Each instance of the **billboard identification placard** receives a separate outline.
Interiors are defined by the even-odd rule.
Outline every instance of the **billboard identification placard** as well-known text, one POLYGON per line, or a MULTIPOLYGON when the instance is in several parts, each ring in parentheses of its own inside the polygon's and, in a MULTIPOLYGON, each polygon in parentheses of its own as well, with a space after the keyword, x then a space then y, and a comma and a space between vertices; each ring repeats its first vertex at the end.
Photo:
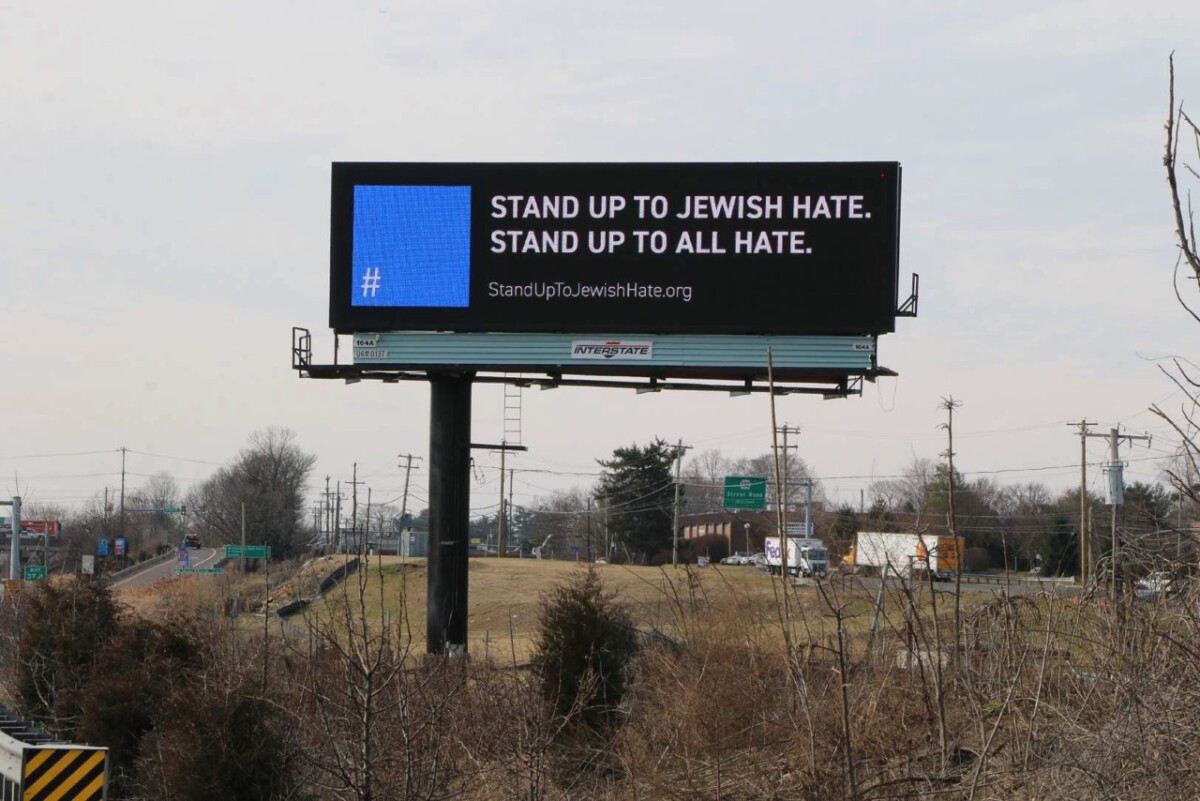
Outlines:
MULTIPOLYGON (((572 332, 582 334, 877 334, 894 332, 897 296, 901 169, 896 162, 849 163, 382 164, 334 163, 332 172, 330 325, 337 331, 572 332)), ((575 359, 603 358, 608 342, 580 339, 575 359)))

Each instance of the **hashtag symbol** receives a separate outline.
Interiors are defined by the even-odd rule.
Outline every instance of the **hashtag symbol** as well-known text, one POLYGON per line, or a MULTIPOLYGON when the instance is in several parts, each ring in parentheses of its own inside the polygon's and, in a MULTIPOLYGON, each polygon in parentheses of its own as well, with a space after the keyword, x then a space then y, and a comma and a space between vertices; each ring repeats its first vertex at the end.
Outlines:
POLYGON ((380 288, 381 282, 380 268, 377 267, 373 268, 368 267, 365 271, 361 287, 363 297, 368 297, 368 292, 370 297, 375 297, 378 289, 380 288))

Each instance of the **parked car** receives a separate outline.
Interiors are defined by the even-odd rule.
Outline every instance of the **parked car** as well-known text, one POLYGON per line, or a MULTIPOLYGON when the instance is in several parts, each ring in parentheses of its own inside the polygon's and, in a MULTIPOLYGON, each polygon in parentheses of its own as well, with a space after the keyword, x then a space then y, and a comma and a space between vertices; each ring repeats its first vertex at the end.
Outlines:
POLYGON ((735 565, 747 565, 752 564, 752 558, 750 553, 740 551, 722 559, 720 564, 735 565))
POLYGON ((1156 571, 1135 583, 1135 595, 1140 598, 1150 598, 1169 595, 1174 589, 1174 580, 1172 574, 1166 571, 1156 571))
POLYGON ((764 552, 759 552, 749 556, 749 564, 760 567, 766 567, 766 556, 764 552))

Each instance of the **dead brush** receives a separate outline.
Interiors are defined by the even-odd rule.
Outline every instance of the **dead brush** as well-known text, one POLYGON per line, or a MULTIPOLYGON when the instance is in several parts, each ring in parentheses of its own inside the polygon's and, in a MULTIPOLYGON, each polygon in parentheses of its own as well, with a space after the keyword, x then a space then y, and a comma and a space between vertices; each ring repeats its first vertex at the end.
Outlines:
POLYGON ((689 634, 676 648, 645 648, 638 659, 623 726, 614 745, 628 782, 650 797, 768 797, 782 787, 817 781, 816 761, 805 756, 811 732, 831 721, 815 722, 825 713, 812 702, 829 694, 831 681, 828 665, 791 667, 773 621, 779 613, 769 601, 754 601, 739 593, 725 592, 704 605, 678 604, 671 622, 689 634), (806 676, 798 693, 794 675, 806 676))

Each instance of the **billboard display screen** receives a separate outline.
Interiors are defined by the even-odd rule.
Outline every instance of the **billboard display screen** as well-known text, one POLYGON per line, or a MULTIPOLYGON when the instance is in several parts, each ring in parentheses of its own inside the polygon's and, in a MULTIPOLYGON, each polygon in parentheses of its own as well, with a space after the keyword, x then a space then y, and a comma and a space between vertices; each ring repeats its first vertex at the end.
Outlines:
POLYGON ((849 163, 602 163, 566 164, 334 163, 332 176, 330 325, 338 332, 395 331, 789 334, 879 334, 894 331, 897 301, 901 166, 895 162, 849 163))

